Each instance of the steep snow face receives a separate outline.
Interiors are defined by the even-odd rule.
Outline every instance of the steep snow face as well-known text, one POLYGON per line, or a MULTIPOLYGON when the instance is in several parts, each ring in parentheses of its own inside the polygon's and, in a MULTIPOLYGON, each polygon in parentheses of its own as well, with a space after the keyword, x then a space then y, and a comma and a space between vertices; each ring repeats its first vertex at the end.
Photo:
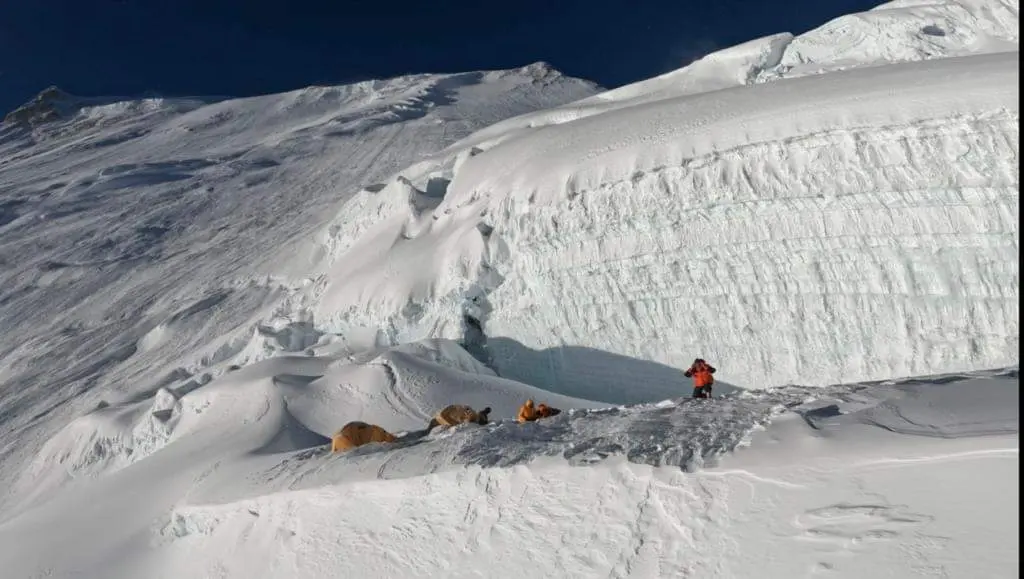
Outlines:
POLYGON ((598 90, 592 83, 568 78, 541 64, 516 70, 415 76, 299 90, 284 94, 232 100, 160 99, 120 102, 115 99, 78 99, 50 90, 35 102, 38 115, 13 116, 0 131, 0 437, 0 471, 18 468, 14 455, 26 458, 65 421, 101 402, 145 400, 161 387, 202 386, 227 368, 283 351, 303 351, 324 337, 307 314, 285 309, 282 322, 273 316, 281 300, 303 287, 320 268, 320 249, 307 241, 350 196, 484 126, 504 118, 586 97, 598 90))
POLYGON ((491 242, 508 248, 486 263, 504 279, 488 296, 487 336, 512 338, 535 350, 553 349, 536 365, 515 364, 509 351, 491 350, 498 367, 519 379, 578 394, 595 378, 587 367, 557 354, 563 345, 596 348, 681 367, 698 355, 720 361, 733 381, 747 385, 820 384, 1011 364, 1018 358, 1018 174, 1017 52, 853 71, 714 93, 616 111, 562 126, 560 130, 509 141, 469 160, 452 184, 446 203, 486 210, 491 242))
MULTIPOLYGON (((653 96, 624 92, 601 107, 602 95, 554 111, 516 118, 486 129, 453 146, 447 159, 415 166, 378 193, 364 192, 337 216, 329 252, 338 257, 311 295, 321 321, 336 329, 366 327, 391 344, 428 336, 476 336, 482 357, 506 376, 575 396, 612 402, 623 389, 648 399, 669 396, 684 384, 661 369, 685 367, 697 355, 718 361, 727 380, 753 388, 791 383, 824 384, 1007 365, 1019 359, 1018 51, 943 58, 906 54, 905 62, 883 66, 872 58, 853 68, 703 92, 674 94, 665 78, 650 86, 653 96), (441 203, 425 194, 430 175, 447 185, 441 203)), ((773 50, 755 43, 727 50, 721 61, 768 62, 781 57, 786 36, 778 36, 773 50)), ((971 30, 1006 28, 976 20, 964 24, 971 30)), ((729 66, 707 77, 724 79, 729 66)), ((718 60, 708 56, 693 71, 718 60)))

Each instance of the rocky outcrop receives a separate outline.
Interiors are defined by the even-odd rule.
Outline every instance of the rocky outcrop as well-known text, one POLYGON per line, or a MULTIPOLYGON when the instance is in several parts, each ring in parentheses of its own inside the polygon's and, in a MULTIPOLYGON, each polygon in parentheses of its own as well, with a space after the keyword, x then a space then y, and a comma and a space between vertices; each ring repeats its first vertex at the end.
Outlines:
POLYGON ((58 120, 64 116, 72 105, 73 97, 55 86, 51 86, 40 93, 30 101, 7 114, 4 119, 4 125, 26 125, 34 127, 46 123, 58 120))

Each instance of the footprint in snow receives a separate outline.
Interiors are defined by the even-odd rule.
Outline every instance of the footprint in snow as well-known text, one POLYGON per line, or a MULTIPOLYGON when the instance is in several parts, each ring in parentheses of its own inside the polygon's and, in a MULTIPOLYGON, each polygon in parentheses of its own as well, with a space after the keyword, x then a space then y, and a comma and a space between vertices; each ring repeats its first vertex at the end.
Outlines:
POLYGON ((930 516, 907 511, 903 507, 874 504, 851 504, 841 503, 809 510, 796 518, 795 525, 802 532, 795 538, 799 540, 816 542, 846 550, 867 543, 893 540, 932 520, 930 516))

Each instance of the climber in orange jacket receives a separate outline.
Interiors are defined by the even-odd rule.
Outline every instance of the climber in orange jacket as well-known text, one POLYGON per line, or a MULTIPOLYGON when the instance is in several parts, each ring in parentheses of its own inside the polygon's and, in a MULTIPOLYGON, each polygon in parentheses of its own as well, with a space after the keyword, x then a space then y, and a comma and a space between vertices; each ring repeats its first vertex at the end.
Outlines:
POLYGON ((711 398, 712 386, 714 382, 713 375, 717 370, 701 358, 696 358, 690 368, 683 373, 688 378, 692 377, 694 382, 694 387, 693 398, 711 398))

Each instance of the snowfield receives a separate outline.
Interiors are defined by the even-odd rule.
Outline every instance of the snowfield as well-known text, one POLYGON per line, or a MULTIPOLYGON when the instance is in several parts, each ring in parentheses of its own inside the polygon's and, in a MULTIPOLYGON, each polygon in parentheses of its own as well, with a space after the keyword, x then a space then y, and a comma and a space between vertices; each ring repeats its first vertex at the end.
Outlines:
POLYGON ((231 373, 176 400, 167 414, 159 400, 115 413, 94 413, 51 441, 24 475, 17 513, 0 526, 0 551, 0 562, 11 576, 196 577, 221 576, 312 577, 365 574, 376 577, 452 575, 458 577, 520 577, 523 553, 558 577, 629 576, 637 577, 795 575, 887 576, 1014 577, 1017 572, 1018 369, 895 383, 745 391, 716 401, 673 400, 631 407, 578 409, 526 426, 511 421, 518 398, 536 394, 443 356, 451 344, 437 343, 407 357, 391 357, 400 381, 372 372, 377 362, 335 364, 337 370, 372 371, 360 381, 385 399, 351 396, 348 403, 403 411, 432 394, 420 387, 443 377, 460 386, 463 401, 489 387, 498 423, 425 433, 414 415, 381 422, 413 428, 392 448, 374 444, 339 456, 328 453, 318 422, 340 424, 353 406, 323 403, 323 380, 332 370, 315 357, 276 357, 231 373))
POLYGON ((520 577, 536 566, 555 577, 1018 577, 1019 239, 1019 4, 1014 0, 895 1, 797 36, 781 33, 725 49, 665 75, 608 91, 538 63, 515 70, 410 76, 241 99, 83 99, 51 89, 9 116, 0 130, 0 564, 4 577, 520 577), (332 456, 328 437, 353 419, 378 424, 400 438, 332 456), (450 403, 493 408, 491 424, 425 431, 432 414, 450 403), (718 367, 714 401, 691 400, 684 370, 699 355, 718 367), (527 397, 565 410, 554 418, 518 425, 515 412, 527 397))

